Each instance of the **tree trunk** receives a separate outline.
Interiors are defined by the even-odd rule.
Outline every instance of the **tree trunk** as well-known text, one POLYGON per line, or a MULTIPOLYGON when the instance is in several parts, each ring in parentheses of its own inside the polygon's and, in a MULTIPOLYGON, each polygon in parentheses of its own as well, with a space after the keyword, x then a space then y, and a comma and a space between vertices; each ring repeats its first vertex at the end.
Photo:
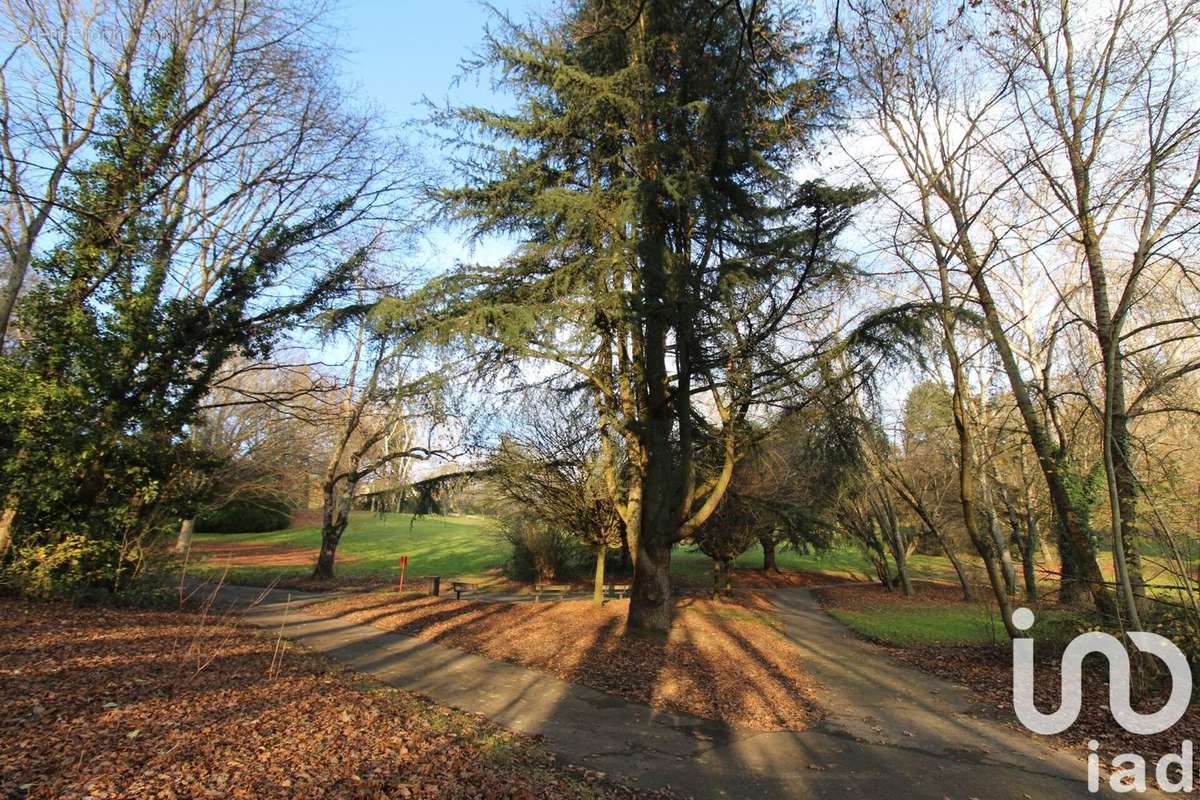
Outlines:
POLYGON ((603 605, 604 594, 605 572, 605 562, 607 550, 607 546, 603 543, 597 546, 594 582, 593 603, 598 606, 603 605))
POLYGON ((670 566, 671 545, 663 542, 661 538, 639 537, 634 550, 634 568, 628 624, 630 629, 664 632, 669 631, 671 620, 671 594, 669 574, 670 566))
POLYGON ((21 248, 14 258, 10 259, 9 268, 3 284, 0 288, 0 352, 2 352, 7 341, 7 333, 16 301, 28 270, 31 259, 26 248, 21 248))
POLYGON ((894 550, 894 556, 896 563, 898 577, 903 593, 907 597, 913 597, 915 593, 908 571, 906 555, 902 547, 896 547, 894 550))
POLYGON ((1026 599, 1032 602, 1038 601, 1038 592, 1036 570, 1036 556, 1033 545, 1027 542, 1021 549, 1022 567, 1026 599))
POLYGON ((1068 606, 1077 604, 1086 589, 1075 560, 1074 554, 1060 520, 1056 522, 1058 530, 1057 545, 1060 561, 1060 578, 1059 603, 1068 606))
POLYGON ((770 537, 764 537, 760 539, 763 552, 763 564, 762 571, 780 573, 777 563, 777 554, 776 556, 777 545, 774 539, 770 537))
POLYGON ((1036 577, 1036 558, 1038 546, 1038 540, 1036 522, 1033 512, 1028 506, 1028 495, 1026 499, 1027 504, 1023 531, 1015 509, 1008 504, 1008 511, 1014 539, 1017 543, 1022 563, 1022 569, 1025 592, 1027 600, 1036 602, 1038 598, 1038 591, 1036 577))
MULTIPOLYGON (((964 238, 962 245, 966 265, 981 306, 990 336, 997 350, 1031 443, 1047 485, 1055 513, 1062 525, 1063 535, 1098 610, 1110 619, 1117 619, 1117 608, 1113 596, 1104 582, 1088 532, 1083 526, 1079 512, 1067 488, 1062 471, 1063 463, 1048 436, 1031 398, 979 260, 968 240, 964 238)), ((956 218, 956 228, 966 236, 968 226, 965 220, 956 218)))
POLYGON ((959 444, 959 496, 965 527, 970 540, 983 560, 1007 632, 1012 640, 1021 635, 1012 622, 1012 608, 1009 594, 1005 591, 1004 582, 991 544, 979 530, 979 512, 976 496, 980 476, 975 468, 973 436, 963 392, 964 377, 961 364, 951 338, 947 335, 946 348, 951 363, 953 416, 959 444))
POLYGON ((17 514, 17 505, 13 498, 9 498, 4 507, 0 512, 0 561, 2 561, 12 544, 12 534, 17 514))
POLYGON ((1011 597, 1016 595, 1016 581, 1015 566, 1012 559, 1010 545, 1000 526, 994 509, 990 508, 985 511, 990 536, 995 546, 1006 591, 1011 597))
POLYGON ((344 503, 337 495, 336 486, 327 484, 323 489, 323 498, 324 502, 321 547, 312 577, 319 580, 332 580, 336 574, 334 569, 336 553, 342 535, 347 527, 350 501, 353 496, 354 484, 350 482, 345 491, 344 503))
POLYGON ((175 548, 176 553, 187 553, 190 549, 195 529, 195 517, 191 517, 181 520, 175 548))
POLYGON ((944 539, 936 528, 931 529, 955 571, 963 593, 963 597, 964 601, 970 602, 974 600, 974 592, 971 586, 962 563, 956 554, 944 539))

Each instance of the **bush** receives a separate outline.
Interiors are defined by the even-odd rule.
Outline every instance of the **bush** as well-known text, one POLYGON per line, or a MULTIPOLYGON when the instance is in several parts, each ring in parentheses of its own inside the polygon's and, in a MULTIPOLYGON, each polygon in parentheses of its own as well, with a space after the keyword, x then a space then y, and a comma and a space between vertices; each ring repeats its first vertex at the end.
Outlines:
POLYGON ((91 539, 79 534, 70 534, 58 542, 24 546, 17 549, 5 570, 4 581, 10 589, 23 596, 45 599, 66 599, 78 601, 95 599, 111 590, 115 577, 124 572, 132 572, 136 565, 128 563, 122 565, 119 545, 112 541, 91 539))
POLYGON ((502 520, 499 536, 511 547, 511 554, 505 566, 505 572, 512 579, 522 581, 563 581, 573 579, 579 575, 589 556, 572 536, 559 530, 553 529, 538 520, 522 516, 502 520))
POLYGON ((287 504, 275 499, 252 499, 233 501, 215 510, 200 514, 196 520, 196 531, 203 533, 251 533, 275 531, 287 528, 291 521, 291 510, 287 504))
POLYGON ((53 543, 28 544, 13 549, 9 560, 0 570, 0 592, 26 598, 49 600, 64 600, 79 604, 101 603, 120 606, 170 608, 178 604, 175 576, 169 574, 175 562, 161 539, 145 547, 139 545, 123 550, 117 542, 74 533, 65 535, 53 543))

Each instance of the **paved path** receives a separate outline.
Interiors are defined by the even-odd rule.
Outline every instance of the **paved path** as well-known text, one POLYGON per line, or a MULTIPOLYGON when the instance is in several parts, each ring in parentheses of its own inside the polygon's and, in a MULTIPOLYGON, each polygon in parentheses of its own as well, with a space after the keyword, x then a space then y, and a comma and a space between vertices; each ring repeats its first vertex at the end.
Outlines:
MULTIPOLYGON (((387 683, 424 695, 441 704, 483 714, 508 729, 543 736, 547 747, 571 763, 604 772, 619 780, 648 788, 669 787, 680 795, 701 798, 859 798, 863 800, 1054 800, 1086 797, 1084 756, 1051 751, 1026 735, 991 719, 967 691, 889 660, 824 613, 806 590, 781 590, 779 603, 787 631, 809 670, 826 689, 819 700, 829 708, 829 719, 804 732, 752 732, 689 716, 660 711, 531 670, 366 625, 308 615, 303 609, 323 597, 275 590, 244 614, 248 622, 284 631, 286 637, 387 683)), ((223 587, 222 599, 245 606, 261 594, 260 590, 223 587)))

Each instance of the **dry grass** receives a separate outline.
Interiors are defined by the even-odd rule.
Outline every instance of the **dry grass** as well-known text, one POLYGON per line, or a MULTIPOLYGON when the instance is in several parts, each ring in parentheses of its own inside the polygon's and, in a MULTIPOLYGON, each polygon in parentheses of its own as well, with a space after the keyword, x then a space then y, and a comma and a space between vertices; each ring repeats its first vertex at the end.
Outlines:
POLYGON ((427 597, 399 597, 393 593, 380 592, 340 598, 306 609, 306 613, 340 617, 537 669, 565 679, 663 709, 677 711, 759 730, 801 729, 818 716, 813 685, 804 672, 798 655, 778 630, 779 622, 768 599, 749 594, 732 601, 690 597, 678 599, 673 627, 667 638, 626 635, 625 620, 629 601, 612 601, 599 608, 586 601, 527 603, 476 602, 427 597))
MULTIPOLYGON (((191 550, 193 556, 207 558, 222 566, 235 567, 311 567, 316 561, 319 552, 319 548, 299 548, 286 545, 250 542, 225 542, 217 540, 196 541, 191 550)), ((340 555, 339 563, 353 563, 356 558, 352 555, 340 555)))

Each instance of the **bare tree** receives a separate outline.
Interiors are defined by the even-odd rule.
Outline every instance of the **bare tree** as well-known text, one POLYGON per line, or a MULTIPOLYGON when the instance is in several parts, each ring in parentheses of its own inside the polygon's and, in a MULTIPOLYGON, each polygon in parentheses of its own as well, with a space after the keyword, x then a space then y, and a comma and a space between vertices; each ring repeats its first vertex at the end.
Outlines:
POLYGON ((444 381, 442 374, 430 367, 417 336, 392 336, 367 314, 358 318, 344 387, 324 425, 331 443, 320 482, 323 507, 321 547, 312 577, 323 580, 333 579, 336 551, 349 522, 350 513, 362 482, 398 463, 451 455, 449 448, 436 442, 437 424, 445 418, 439 400, 444 381))
POLYGON ((525 398, 519 424, 511 430, 489 458, 488 475, 502 496, 556 531, 572 537, 595 553, 593 603, 603 603, 606 557, 609 550, 620 547, 623 536, 622 521, 608 493, 602 472, 599 443, 590 422, 591 410, 584 401, 568 399, 547 391, 530 391, 525 398))
POLYGON ((1128 355, 1155 361, 1158 375, 1147 381, 1161 387, 1200 367, 1194 352, 1179 361, 1164 361, 1165 345, 1198 337, 1195 307, 1176 316, 1150 318, 1138 310, 1150 295, 1193 288, 1195 275, 1187 263, 1194 254, 1200 216, 1196 202, 1200 181, 1200 86, 1195 77, 1200 55, 1195 44, 1200 28, 1200 3, 1118 0, 1102 15, 1071 2, 1000 2, 1002 36, 987 40, 998 72, 1012 81, 1011 117, 1028 157, 1015 184, 1036 210, 1038 238, 1063 244, 1051 251, 1032 245, 1031 250, 1048 261, 1047 273, 1058 276, 1058 291, 1081 325, 1095 336, 1102 379, 1099 411, 1114 559, 1130 628, 1138 629, 1146 600, 1136 528, 1139 491, 1130 428, 1129 363, 1128 355))
MULTIPOLYGON (((10 334, 13 305, 41 246, 55 232, 60 217, 72 213, 72 179, 106 134, 100 124, 120 97, 137 96, 164 61, 182 64, 184 78, 179 108, 173 108, 148 169, 154 173, 153 191, 124 210, 126 217, 154 213, 163 231, 156 257, 170 267, 155 290, 161 302, 176 300, 205 310, 221 300, 230 270, 286 246, 290 268, 270 286, 276 302, 245 319, 261 351, 279 334, 292 297, 330 297, 342 288, 332 277, 360 249, 380 246, 385 235, 401 226, 409 162, 402 146, 378 137, 376 119, 353 108, 336 81, 334 53, 321 26, 328 5, 257 0, 153 0, 143 2, 11 1, 0 7, 7 51, 0 65, 0 189, 5 217, 0 228, 9 268, 0 291, 0 346, 10 334), (305 233, 279 240, 289 225, 305 233)), ((18 496, 9 491, 0 510, 0 552, 6 548, 16 523, 18 496)))
MULTIPOLYGON (((1067 465, 1048 433, 1012 341, 1009 325, 994 287, 995 271, 1010 260, 1005 246, 1011 225, 996 206, 1014 180, 1009 165, 997 161, 991 139, 1003 132, 1012 89, 1008 79, 978 68, 981 55, 973 50, 980 38, 967 11, 935 2, 898 4, 885 2, 854 4, 853 28, 848 36, 856 86, 872 133, 880 137, 891 153, 884 170, 866 171, 891 200, 893 209, 936 268, 935 301, 941 309, 944 331, 962 297, 977 311, 999 360, 1047 485, 1056 516, 1099 610, 1116 619, 1117 608, 1101 573, 1089 535, 1066 483, 1067 465), (951 275, 965 273, 968 293, 955 293, 951 275)), ((964 519, 969 526, 979 518, 974 496, 978 475, 969 465, 977 456, 966 406, 965 377, 954 378, 956 422, 960 432, 964 519)), ((1005 610, 1009 603, 998 569, 988 567, 998 604, 1005 610)), ((972 538, 983 553, 993 546, 978 531, 972 538)), ((954 345, 952 334, 942 343, 954 345)))
POLYGON ((277 501, 295 507, 307 499, 300 494, 305 484, 296 477, 314 473, 317 453, 311 427, 322 413, 323 396, 337 387, 308 364, 250 362, 240 359, 229 364, 204 402, 199 420, 191 428, 191 443, 207 464, 179 476, 179 481, 187 483, 192 500, 181 520, 175 550, 184 554, 190 547, 197 517, 236 501, 277 501))

